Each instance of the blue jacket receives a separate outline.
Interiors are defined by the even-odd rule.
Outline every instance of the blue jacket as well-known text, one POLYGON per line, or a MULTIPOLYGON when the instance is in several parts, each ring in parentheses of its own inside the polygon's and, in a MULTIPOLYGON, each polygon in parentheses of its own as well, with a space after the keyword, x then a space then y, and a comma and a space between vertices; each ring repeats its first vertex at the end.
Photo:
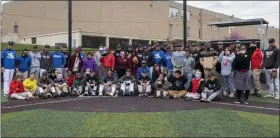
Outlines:
POLYGON ((53 67, 56 68, 62 68, 62 66, 65 66, 66 62, 66 60, 64 54, 60 52, 52 52, 51 55, 53 59, 53 67))
POLYGON ((232 63, 235 57, 235 55, 233 54, 229 55, 229 56, 223 54, 225 53, 221 53, 218 60, 221 65, 221 74, 225 76, 232 75, 231 72, 232 74, 232 63))
MULTIPOLYGON (((139 67, 137 71, 137 78, 139 79, 141 76, 142 71, 143 73, 144 68, 143 67, 139 67)), ((148 75, 151 79, 150 71, 150 68, 146 66, 145 69, 145 70, 147 74, 147 77, 148 75)))
POLYGON ((155 50, 152 52, 152 56, 154 59, 154 64, 159 64, 163 65, 164 57, 165 57, 165 53, 161 50, 155 50))
POLYGON ((11 49, 7 49, 7 48, 3 50, 1 56, 2 63, 2 67, 4 67, 6 69, 15 69, 16 67, 16 51, 15 51, 11 49))
POLYGON ((171 60, 173 52, 171 51, 167 53, 166 53, 164 57, 164 63, 166 64, 163 66, 168 68, 168 70, 172 70, 173 69, 173 65, 171 60))
POLYGON ((21 56, 17 57, 17 66, 20 72, 25 72, 30 70, 31 66, 31 58, 29 55, 25 57, 21 56))

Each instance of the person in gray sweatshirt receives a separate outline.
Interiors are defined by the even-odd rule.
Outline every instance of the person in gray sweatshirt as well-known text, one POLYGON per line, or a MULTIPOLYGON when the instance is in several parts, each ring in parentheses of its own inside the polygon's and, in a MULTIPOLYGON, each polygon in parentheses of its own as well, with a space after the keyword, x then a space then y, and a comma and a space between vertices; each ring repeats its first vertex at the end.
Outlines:
POLYGON ((177 71, 175 70, 181 70, 179 71, 183 72, 183 64, 185 56, 185 52, 183 51, 182 50, 181 46, 180 44, 176 44, 173 46, 175 51, 173 52, 171 60, 173 65, 173 72, 177 71))
POLYGON ((189 87, 190 83, 192 80, 195 70, 194 67, 195 69, 195 60, 190 56, 190 52, 191 51, 187 50, 185 52, 185 57, 183 61, 183 72, 185 76, 188 80, 186 84, 185 83, 186 90, 189 87))
POLYGON ((33 51, 30 52, 29 55, 31 58, 31 68, 30 73, 35 73, 35 78, 39 78, 40 68, 40 63, 41 55, 39 51, 38 50, 38 46, 36 45, 33 46, 33 51))
POLYGON ((104 49, 104 48, 101 44, 99 47, 99 51, 96 51, 94 55, 95 62, 97 65, 98 73, 98 77, 102 78, 104 75, 104 69, 101 62, 100 61, 100 57, 101 59, 104 49))

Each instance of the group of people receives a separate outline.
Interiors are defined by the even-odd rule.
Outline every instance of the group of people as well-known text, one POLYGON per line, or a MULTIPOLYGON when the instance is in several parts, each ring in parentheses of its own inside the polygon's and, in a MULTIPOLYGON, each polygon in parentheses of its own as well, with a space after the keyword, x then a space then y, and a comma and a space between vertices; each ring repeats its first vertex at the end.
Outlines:
POLYGON ((279 100, 279 76, 280 54, 279 49, 275 46, 275 41, 272 37, 269 41, 269 48, 263 51, 257 48, 257 43, 252 41, 249 48, 237 41, 231 43, 226 47, 219 41, 217 50, 213 49, 211 43, 207 42, 203 44, 193 44, 183 48, 181 44, 173 44, 173 50, 166 44, 155 43, 155 45, 144 46, 140 44, 136 46, 128 46, 126 50, 119 44, 114 52, 103 46, 99 46, 99 50, 95 52, 89 52, 85 55, 82 51, 82 47, 78 47, 73 55, 67 53, 67 46, 55 46, 55 51, 50 53, 50 45, 45 45, 44 51, 40 52, 35 44, 32 51, 25 49, 21 56, 16 57, 16 52, 12 49, 14 42, 8 42, 8 48, 2 51, 2 67, 4 82, 4 95, 11 98, 29 100, 35 98, 54 98, 64 96, 119 96, 117 95, 128 96, 137 95, 140 97, 147 97, 149 96, 174 99, 182 98, 186 100, 199 100, 202 102, 210 102, 215 99, 220 99, 224 96, 235 97, 234 103, 241 103, 248 104, 248 99, 250 94, 250 90, 254 90, 254 95, 261 96, 260 75, 262 69, 264 69, 270 95, 264 97, 273 97, 279 100))

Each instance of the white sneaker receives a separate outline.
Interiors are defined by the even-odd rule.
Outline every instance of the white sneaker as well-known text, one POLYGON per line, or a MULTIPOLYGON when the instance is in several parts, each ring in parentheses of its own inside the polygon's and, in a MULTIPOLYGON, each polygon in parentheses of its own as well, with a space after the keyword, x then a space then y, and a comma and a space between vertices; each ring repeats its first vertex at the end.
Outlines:
POLYGON ((279 100, 279 96, 276 96, 275 99, 278 100, 279 100))
POLYGON ((268 95, 263 96, 266 98, 272 98, 274 97, 270 94, 268 95))
POLYGON ((234 97, 234 93, 232 93, 228 96, 232 98, 234 97))
POLYGON ((103 94, 101 93, 99 93, 99 96, 103 96, 103 94))
POLYGON ((228 93, 227 92, 223 92, 224 97, 225 96, 228 96, 228 93))

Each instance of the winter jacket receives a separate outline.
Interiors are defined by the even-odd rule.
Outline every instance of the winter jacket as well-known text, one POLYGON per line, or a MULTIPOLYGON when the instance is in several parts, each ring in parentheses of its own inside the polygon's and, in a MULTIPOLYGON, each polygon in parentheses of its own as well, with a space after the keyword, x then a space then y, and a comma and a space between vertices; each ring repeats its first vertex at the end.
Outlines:
POLYGON ((37 89, 37 80, 36 79, 32 80, 30 78, 26 78, 28 79, 24 80, 23 85, 24 83, 24 88, 28 89, 29 90, 33 91, 37 89))
POLYGON ((2 63, 1 61, 2 67, 4 67, 6 69, 15 69, 16 67, 16 51, 15 51, 11 49, 7 49, 7 48, 3 50, 1 54, 1 59, 2 63))
POLYGON ((75 81, 76 76, 72 75, 70 76, 69 76, 66 78, 65 79, 66 82, 69 87, 72 87, 73 85, 74 79, 75 81))
POLYGON ((275 46, 271 47, 268 48, 268 49, 264 51, 264 57, 263 64, 265 68, 266 69, 279 68, 280 64, 280 52, 279 48, 278 48, 275 46))
POLYGON ((208 49, 210 50, 207 49, 203 50, 200 55, 200 63, 203 67, 205 69, 213 69, 216 65, 218 61, 217 52, 212 48, 208 49))
POLYGON ((100 83, 102 84, 110 82, 113 84, 116 84, 118 81, 118 77, 116 73, 113 73, 111 77, 107 77, 109 76, 107 74, 101 78, 100 83))
POLYGON ((13 81, 10 83, 9 93, 10 97, 13 93, 20 93, 24 92, 24 86, 22 82, 20 80, 19 82, 15 80, 11 80, 13 81))
POLYGON ((52 61, 53 61, 51 54, 48 52, 43 52, 41 53, 40 68, 43 69, 47 70, 47 72, 50 72, 51 71, 53 66, 51 65, 53 65, 52 61))
POLYGON ((245 54, 237 54, 234 60, 233 61, 232 65, 233 69, 239 71, 243 71, 245 72, 249 70, 250 69, 250 65, 252 54, 254 53, 255 49, 256 48, 251 47, 248 49, 247 50, 245 54))
POLYGON ((63 68, 65 66, 66 62, 66 60, 64 54, 60 52, 54 52, 51 54, 53 61, 53 67, 56 68, 63 68))
POLYGON ((37 86, 40 87, 44 87, 44 85, 47 85, 54 86, 54 82, 49 78, 44 79, 42 78, 41 77, 39 81, 37 81, 37 86))
POLYGON ((31 57, 27 55, 25 56, 21 56, 17 57, 17 68, 18 68, 20 72, 25 72, 30 70, 31 66, 31 57))
POLYGON ((229 55, 228 56, 223 53, 222 52, 219 56, 218 60, 219 62, 220 65, 221 63, 221 75, 222 75, 226 76, 231 74, 232 72, 232 65, 233 61, 235 58, 235 54, 233 53, 229 55))
POLYGON ((184 73, 191 72, 194 70, 195 66, 195 62, 193 58, 189 56, 190 57, 186 57, 186 55, 183 61, 182 68, 183 66, 183 71, 184 73))
POLYGON ((209 90, 213 90, 213 92, 216 92, 221 89, 221 85, 217 79, 213 80, 215 81, 208 80, 205 84, 204 87, 208 89, 209 90))
POLYGON ((158 64, 163 65, 164 57, 165 53, 161 50, 154 50, 152 53, 153 61, 154 59, 154 64, 158 64))
POLYGON ((182 68, 185 57, 185 52, 183 51, 175 51, 174 53, 173 51, 171 62, 172 60, 173 67, 178 68, 182 68))
POLYGON ((171 50, 170 52, 166 53, 164 57, 164 67, 167 67, 168 70, 172 70, 173 69, 173 65, 171 60, 173 53, 171 50))
POLYGON ((258 48, 257 47, 251 58, 251 69, 253 70, 262 68, 261 67, 263 58, 262 51, 258 48))
POLYGON ((128 58, 126 57, 122 57, 120 56, 116 58, 116 64, 115 62, 116 69, 127 69, 128 67, 128 58))
POLYGON ((145 83, 151 84, 151 80, 152 81, 150 77, 146 75, 144 78, 142 75, 137 79, 137 83, 140 84, 142 83, 140 82, 145 83))
POLYGON ((29 56, 31 57, 31 68, 36 67, 40 67, 41 53, 39 52, 29 52, 29 56))
POLYGON ((143 71, 144 69, 146 72, 147 76, 151 77, 150 70, 150 68, 146 66, 145 68, 141 67, 138 68, 137 73, 137 78, 140 78, 141 74, 143 71))
POLYGON ((106 56, 102 56, 100 59, 100 63, 101 62, 104 68, 114 68, 115 66, 115 58, 112 53, 110 53, 106 56))
MULTIPOLYGON (((76 60, 76 55, 75 54, 71 56, 68 61, 68 70, 72 71, 73 72, 74 65, 76 60)), ((79 73, 82 69, 83 65, 83 59, 80 55, 79 57, 79 62, 78 71, 79 73)))
POLYGON ((119 82, 123 83, 121 82, 125 81, 128 81, 135 82, 136 80, 134 76, 132 75, 129 76, 126 75, 122 76, 119 80, 119 82))
POLYGON ((168 81, 171 83, 172 83, 171 91, 172 90, 178 91, 185 90, 185 83, 187 82, 187 78, 186 78, 183 76, 179 77, 181 78, 176 78, 175 76, 171 75, 168 77, 168 81))
POLYGON ((84 73, 86 69, 90 69, 90 70, 95 72, 96 70, 96 68, 95 59, 93 58, 90 59, 86 58, 83 60, 83 71, 84 73))
POLYGON ((76 78, 74 79, 72 87, 74 88, 78 88, 79 86, 83 86, 84 84, 83 85, 83 80, 80 76, 80 78, 76 78))
POLYGON ((187 90, 187 92, 196 93, 200 94, 204 89, 204 86, 205 82, 203 78, 198 79, 194 78, 193 78, 187 90))

